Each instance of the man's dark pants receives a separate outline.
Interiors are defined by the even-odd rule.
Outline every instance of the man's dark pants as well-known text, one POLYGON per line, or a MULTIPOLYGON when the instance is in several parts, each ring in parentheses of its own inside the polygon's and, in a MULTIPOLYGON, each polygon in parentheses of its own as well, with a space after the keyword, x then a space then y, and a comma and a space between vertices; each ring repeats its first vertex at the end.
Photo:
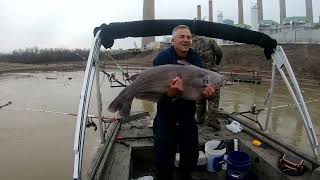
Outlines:
POLYGON ((178 122, 171 119, 161 119, 161 121, 156 117, 154 127, 154 139, 156 154, 156 161, 157 171, 156 175, 158 180, 169 180, 173 179, 172 175, 173 175, 175 156, 178 147, 180 154, 180 162, 179 167, 180 175, 181 179, 189 179, 191 171, 195 168, 197 163, 198 157, 198 136, 197 127, 195 119, 182 120, 178 122))

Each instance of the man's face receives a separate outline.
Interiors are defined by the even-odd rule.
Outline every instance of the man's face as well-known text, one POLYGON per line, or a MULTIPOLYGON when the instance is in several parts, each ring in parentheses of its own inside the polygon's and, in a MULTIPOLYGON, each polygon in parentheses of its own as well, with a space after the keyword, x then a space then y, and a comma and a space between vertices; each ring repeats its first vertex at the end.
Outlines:
POLYGON ((177 51, 183 52, 187 52, 191 46, 192 38, 191 32, 187 29, 179 29, 176 31, 176 35, 173 39, 173 45, 177 51))

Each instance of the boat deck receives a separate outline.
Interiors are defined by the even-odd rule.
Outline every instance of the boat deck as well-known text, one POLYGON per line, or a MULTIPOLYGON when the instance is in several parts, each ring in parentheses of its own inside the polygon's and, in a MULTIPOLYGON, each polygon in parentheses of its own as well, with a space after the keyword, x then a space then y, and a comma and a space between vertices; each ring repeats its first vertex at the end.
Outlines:
MULTIPOLYGON (((154 161, 153 157, 154 153, 152 128, 148 128, 148 118, 144 118, 136 121, 132 121, 121 125, 113 136, 114 137, 120 135, 126 140, 118 142, 114 140, 104 147, 105 148, 104 157, 100 164, 101 164, 95 176, 86 176, 90 179, 117 180, 121 180, 136 179, 143 176, 153 176, 154 178, 155 172, 154 161)), ((252 161, 250 172, 248 174, 248 179, 319 179, 320 175, 318 170, 311 172, 309 171, 305 172, 303 176, 289 176, 283 173, 278 169, 277 164, 278 157, 282 154, 279 151, 270 146, 266 146, 265 148, 253 146, 251 142, 254 138, 258 138, 249 133, 251 131, 246 126, 241 133, 235 134, 228 130, 226 128, 225 124, 229 123, 226 118, 219 118, 222 130, 215 133, 210 127, 204 126, 198 126, 199 138, 199 150, 204 151, 204 144, 210 140, 220 140, 224 139, 226 143, 230 142, 227 146, 227 153, 233 149, 233 139, 239 139, 239 150, 247 153, 251 157, 252 161)), ((197 169, 192 175, 193 179, 225 179, 225 171, 221 171, 216 173, 211 173, 206 170, 205 165, 197 169)), ((312 164, 307 165, 312 168, 312 164)), ((176 175, 175 175, 176 179, 180 178, 176 175)))

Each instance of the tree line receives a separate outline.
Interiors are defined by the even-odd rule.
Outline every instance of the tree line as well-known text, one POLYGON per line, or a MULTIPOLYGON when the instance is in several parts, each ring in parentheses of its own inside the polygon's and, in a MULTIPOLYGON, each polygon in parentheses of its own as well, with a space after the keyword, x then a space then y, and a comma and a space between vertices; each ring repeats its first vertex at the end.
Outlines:
MULTIPOLYGON (((33 64, 46 64, 55 63, 72 62, 87 61, 88 56, 90 51, 89 49, 75 49, 51 48, 40 49, 37 47, 28 48, 15 50, 10 53, 0 53, 0 62, 20 63, 33 64)), ((101 51, 99 57, 101 59, 107 60, 111 60, 110 56, 117 60, 130 58, 136 56, 143 56, 147 55, 151 53, 151 51, 142 51, 139 49, 131 49, 125 50, 119 49, 121 50, 113 50, 101 51)))
POLYGON ((23 49, 13 50, 12 53, 0 53, 0 62, 22 63, 31 64, 46 64, 53 63, 66 62, 81 61, 85 61, 86 59, 82 57, 88 57, 89 51, 89 49, 77 49, 73 50, 58 48, 51 48, 39 49, 38 47, 34 47, 32 48, 27 48, 23 49))

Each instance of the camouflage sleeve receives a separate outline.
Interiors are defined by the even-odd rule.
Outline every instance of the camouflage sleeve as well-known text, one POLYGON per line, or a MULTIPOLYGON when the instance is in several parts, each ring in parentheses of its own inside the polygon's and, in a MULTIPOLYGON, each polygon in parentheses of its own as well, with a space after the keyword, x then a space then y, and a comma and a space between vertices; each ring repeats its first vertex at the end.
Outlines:
POLYGON ((215 40, 211 39, 209 42, 209 43, 212 48, 213 52, 216 57, 216 65, 219 65, 222 59, 223 53, 221 49, 218 45, 215 40))
POLYGON ((222 51, 219 46, 216 53, 216 65, 219 65, 221 62, 223 55, 222 51))

